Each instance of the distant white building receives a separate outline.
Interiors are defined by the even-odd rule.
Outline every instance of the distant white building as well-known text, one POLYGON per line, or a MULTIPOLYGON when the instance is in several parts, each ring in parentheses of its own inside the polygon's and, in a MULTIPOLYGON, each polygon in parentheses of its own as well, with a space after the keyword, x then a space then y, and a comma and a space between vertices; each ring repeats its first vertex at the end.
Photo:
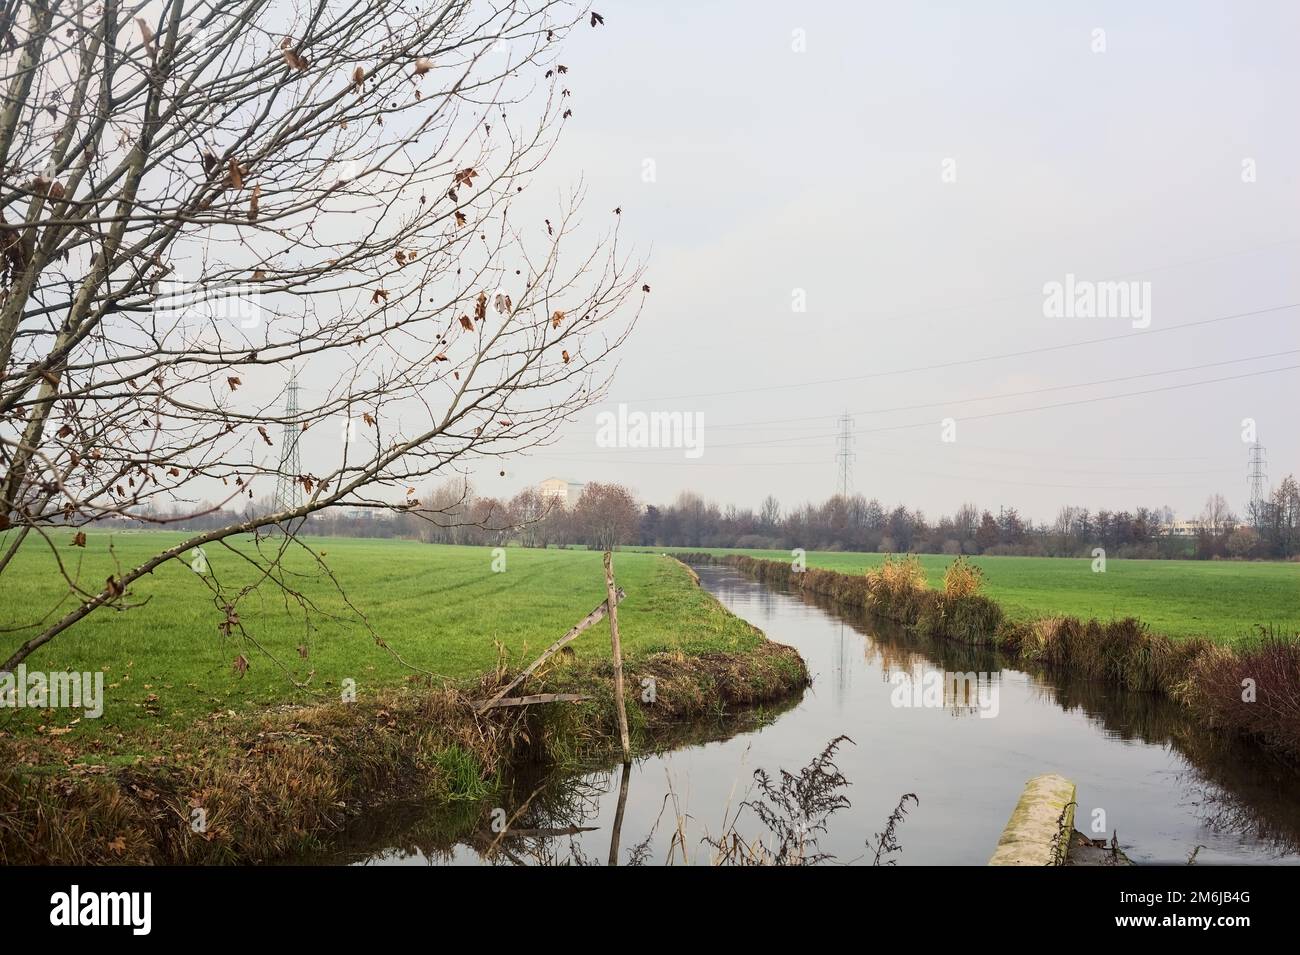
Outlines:
POLYGON ((1210 525, 1206 522, 1198 520, 1172 521, 1161 527, 1161 534, 1165 536, 1180 537, 1195 537, 1203 531, 1207 531, 1211 529, 1210 525))
POLYGON ((388 510, 380 508, 370 508, 353 507, 341 509, 341 516, 349 519, 374 521, 375 520, 386 520, 391 519, 392 515, 388 510))
POLYGON ((567 507, 573 506, 581 495, 584 485, 558 478, 551 477, 541 482, 539 486, 539 494, 544 502, 555 502, 567 507))

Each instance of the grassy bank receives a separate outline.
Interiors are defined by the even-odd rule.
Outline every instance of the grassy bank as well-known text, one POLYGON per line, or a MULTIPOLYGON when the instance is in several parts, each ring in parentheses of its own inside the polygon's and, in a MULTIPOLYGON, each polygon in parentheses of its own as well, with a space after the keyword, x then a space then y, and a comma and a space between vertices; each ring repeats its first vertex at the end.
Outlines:
MULTIPOLYGON (((1148 623, 1154 631, 1176 638, 1204 636, 1228 644, 1250 636, 1258 626, 1289 633, 1300 631, 1300 563, 1220 561, 1108 560, 1105 573, 1092 573, 1092 559, 1025 557, 968 557, 984 574, 984 593, 998 602, 1007 618, 1026 622, 1048 615, 1065 615, 1106 620, 1133 616, 1148 623)), ((883 564, 886 554, 811 552, 806 554, 807 566, 858 576, 883 564)), ((930 587, 939 587, 952 556, 917 555, 930 587)), ((731 554, 790 563, 789 551, 739 550, 692 548, 684 551, 731 554)))
MULTIPOLYGON (((266 583, 235 604, 242 631, 226 637, 218 628, 227 615, 209 586, 215 579, 228 596, 257 581, 257 573, 243 557, 218 547, 207 547, 205 575, 195 574, 188 561, 173 561, 136 583, 128 597, 135 609, 100 611, 30 656, 28 669, 105 673, 104 716, 75 723, 75 711, 14 710, 0 715, 0 731, 15 733, 69 729, 65 741, 94 743, 105 759, 131 760, 150 751, 151 740, 218 713, 246 714, 274 705, 326 703, 339 700, 344 680, 354 680, 358 702, 374 702, 382 691, 428 676, 465 688, 498 664, 498 644, 508 666, 523 666, 606 597, 601 555, 590 551, 506 549, 504 571, 494 571, 492 549, 387 540, 307 539, 324 563, 297 549, 284 555, 284 577, 300 597, 290 598, 266 583), (233 665, 241 655, 249 664, 242 672, 233 665)), ((764 643, 764 636, 730 614, 695 585, 683 567, 656 554, 617 554, 616 577, 628 594, 619 609, 625 651, 631 658, 661 652, 745 654, 764 643)), ((74 605, 46 547, 28 543, 1 580, 0 629, 5 630, 74 605)), ((97 587, 120 567, 130 567, 179 538, 170 533, 99 533, 91 529, 84 550, 60 541, 60 555, 81 580, 97 587)), ((579 660, 609 658, 608 630, 603 625, 572 644, 579 660)), ((7 655, 19 638, 3 632, 0 645, 7 655)))
POLYGON ((727 562, 762 581, 827 597, 839 604, 871 612, 928 635, 996 649, 1027 669, 1040 669, 1105 681, 1128 690, 1158 692, 1186 707, 1205 727, 1243 735, 1292 762, 1300 763, 1300 634, 1276 632, 1228 644, 1201 637, 1173 638, 1153 632, 1147 624, 1132 617, 1109 620, 1056 615, 1027 620, 1007 615, 997 600, 981 593, 980 572, 971 562, 950 560, 940 588, 930 586, 928 573, 914 557, 885 561, 865 573, 853 574, 813 567, 796 573, 788 560, 774 561, 733 554, 719 558, 700 553, 680 554, 683 560, 727 562))
MULTIPOLYGON (((134 610, 101 615, 31 657, 30 669, 104 671, 108 676, 103 717, 83 720, 75 710, 6 710, 0 721, 0 863, 191 863, 264 861, 323 847, 359 809, 393 799, 438 798, 471 825, 486 811, 505 766, 519 760, 562 762, 608 755, 617 744, 607 628, 599 624, 570 645, 576 649, 529 682, 528 691, 583 693, 587 702, 476 712, 472 707, 605 598, 599 553, 507 551, 505 572, 493 572, 491 551, 389 541, 317 541, 347 596, 309 559, 293 566, 294 588, 314 602, 313 613, 265 594, 239 609, 248 638, 221 635, 210 593, 188 564, 164 568, 136 589, 134 610), (340 685, 356 680, 356 702, 343 702, 340 685), (376 636, 421 671, 401 665, 376 636), (239 655, 250 661, 242 674, 230 662, 239 655)), ((681 722, 787 698, 807 684, 807 673, 798 655, 727 612, 696 584, 688 568, 660 556, 619 554, 615 568, 628 596, 619 607, 627 670, 627 701, 634 747, 643 752, 681 722), (655 684, 654 700, 644 699, 643 680, 655 684)), ((79 571, 102 581, 115 557, 125 564, 157 546, 160 535, 125 535, 110 542, 89 541, 79 571)), ((26 594, 3 606, 9 625, 26 609, 61 599, 38 570, 42 555, 24 553, 26 594)), ((209 551, 209 572, 228 582, 247 571, 209 551)))

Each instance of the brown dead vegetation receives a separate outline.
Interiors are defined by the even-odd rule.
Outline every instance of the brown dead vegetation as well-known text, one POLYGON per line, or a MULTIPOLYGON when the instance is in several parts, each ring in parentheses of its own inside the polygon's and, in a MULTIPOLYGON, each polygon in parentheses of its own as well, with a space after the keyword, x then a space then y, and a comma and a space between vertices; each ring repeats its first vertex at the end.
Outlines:
MULTIPOLYGON (((486 674, 475 694, 427 686, 392 691, 375 702, 279 708, 249 719, 212 718, 178 735, 160 756, 125 769, 94 765, 64 751, 61 765, 50 765, 52 751, 44 740, 5 740, 0 745, 0 864, 201 864, 269 861, 325 846, 350 818, 366 807, 401 798, 467 798, 490 792, 501 771, 513 760, 557 761, 608 751, 617 737, 610 662, 558 666, 537 689, 584 692, 590 701, 475 712, 473 703, 505 684, 505 672, 486 674), (202 831, 195 831, 196 810, 204 816, 202 831)), ((801 690, 809 680, 801 658, 791 648, 767 642, 749 654, 654 654, 627 663, 627 700, 636 750, 653 749, 656 735, 681 723, 735 708, 779 700, 801 690), (646 680, 653 680, 652 702, 646 702, 646 680)))

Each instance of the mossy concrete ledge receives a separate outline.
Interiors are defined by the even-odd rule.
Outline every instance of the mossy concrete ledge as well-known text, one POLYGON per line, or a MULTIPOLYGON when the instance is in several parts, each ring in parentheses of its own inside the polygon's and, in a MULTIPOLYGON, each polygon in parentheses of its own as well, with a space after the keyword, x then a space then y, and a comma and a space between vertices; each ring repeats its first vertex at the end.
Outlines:
POLYGON ((1049 866, 1063 863, 1073 829, 1076 789, 1074 782, 1056 774, 1045 774, 1029 779, 988 864, 994 866, 1049 866))

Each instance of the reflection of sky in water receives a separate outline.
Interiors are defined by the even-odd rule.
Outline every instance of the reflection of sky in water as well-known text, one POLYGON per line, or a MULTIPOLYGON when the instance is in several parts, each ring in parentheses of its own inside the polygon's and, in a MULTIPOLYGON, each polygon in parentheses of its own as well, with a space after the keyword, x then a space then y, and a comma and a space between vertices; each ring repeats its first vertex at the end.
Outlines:
MULTIPOLYGON (((1096 685, 1062 690, 1015 670, 998 670, 992 657, 950 644, 937 644, 922 656, 919 643, 904 636, 870 638, 853 625, 797 597, 771 591, 724 568, 702 568, 701 579, 732 611, 803 654, 815 681, 800 704, 759 730, 637 761, 632 772, 621 835, 620 860, 653 829, 648 862, 665 861, 679 812, 687 817, 686 848, 692 863, 709 860, 701 836, 718 834, 751 790, 753 769, 798 771, 840 733, 855 741, 842 747, 836 761, 847 780, 851 807, 835 814, 820 846, 843 862, 870 862, 868 848, 904 792, 919 795, 898 832, 898 864, 985 864, 1027 779, 1044 772, 1058 772, 1078 783, 1077 828, 1093 836, 1117 834, 1134 861, 1181 863, 1200 844, 1199 863, 1300 862, 1300 857, 1282 854, 1277 841, 1253 835, 1261 824, 1294 837, 1300 829, 1300 793, 1285 774, 1272 778, 1260 755, 1246 751, 1197 757, 1217 786, 1165 740, 1181 725, 1172 706, 1150 697, 1115 697, 1096 685), (957 700, 949 689, 944 706, 895 706, 893 672, 921 676, 934 669, 974 673, 981 682, 957 700), (996 717, 980 718, 979 703, 996 698, 996 717), (1104 812, 1104 833, 1091 831, 1104 812)), ((620 770, 586 776, 588 794, 578 822, 597 831, 545 840, 563 858, 571 841, 590 861, 606 862, 617 803, 620 770)), ((472 864, 482 861, 473 849, 462 845, 441 861, 472 864)), ((379 853, 371 863, 424 863, 424 857, 379 853)), ((740 828, 749 839, 763 832, 747 813, 740 828)))

